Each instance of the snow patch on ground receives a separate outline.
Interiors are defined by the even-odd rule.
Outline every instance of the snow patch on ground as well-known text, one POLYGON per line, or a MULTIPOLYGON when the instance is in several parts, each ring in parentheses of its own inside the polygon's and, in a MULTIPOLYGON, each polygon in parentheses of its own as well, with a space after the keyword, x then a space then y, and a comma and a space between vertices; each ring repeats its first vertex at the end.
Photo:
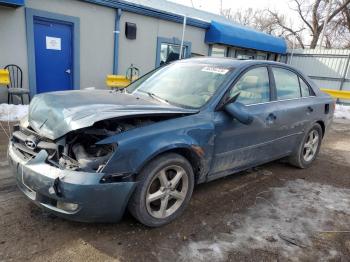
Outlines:
POLYGON ((306 259, 326 260, 334 258, 342 254, 331 248, 325 249, 318 249, 316 240, 329 232, 324 231, 350 231, 350 224, 344 221, 349 221, 350 211, 350 189, 336 188, 332 186, 309 182, 300 179, 286 183, 285 187, 272 188, 268 191, 262 192, 257 195, 256 202, 245 214, 235 214, 226 218, 231 229, 230 233, 222 233, 209 240, 194 242, 190 242, 180 250, 181 261, 225 261, 229 259, 229 254, 237 252, 248 253, 253 250, 272 250, 281 257, 293 261, 298 261, 306 259), (287 241, 291 240, 294 244, 287 241))
POLYGON ((17 121, 24 117, 24 116, 28 114, 28 105, 18 105, 8 104, 2 103, 4 104, 0 104, 0 121, 11 121, 9 122, 17 121))
POLYGON ((350 105, 346 105, 336 104, 334 115, 335 118, 347 119, 350 120, 350 105))

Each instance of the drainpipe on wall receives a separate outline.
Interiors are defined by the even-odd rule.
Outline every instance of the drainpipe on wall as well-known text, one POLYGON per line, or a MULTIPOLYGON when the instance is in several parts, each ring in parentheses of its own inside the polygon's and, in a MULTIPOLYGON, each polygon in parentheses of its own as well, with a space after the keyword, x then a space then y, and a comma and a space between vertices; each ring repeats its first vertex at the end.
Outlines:
POLYGON ((184 52, 182 52, 184 40, 185 31, 186 27, 186 23, 187 19, 186 15, 184 15, 183 24, 182 36, 181 40, 180 49, 179 60, 183 59, 182 58, 182 53, 184 52))
POLYGON ((115 26, 114 35, 114 48, 113 67, 113 74, 116 75, 118 74, 118 56, 119 44, 120 26, 120 20, 121 14, 122 12, 120 8, 118 9, 116 9, 115 26))

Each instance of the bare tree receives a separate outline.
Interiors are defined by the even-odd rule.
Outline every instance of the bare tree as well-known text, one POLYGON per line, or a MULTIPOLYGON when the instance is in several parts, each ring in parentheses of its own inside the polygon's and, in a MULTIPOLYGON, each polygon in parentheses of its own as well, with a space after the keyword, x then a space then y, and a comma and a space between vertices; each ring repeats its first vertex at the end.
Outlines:
POLYGON ((287 22, 285 15, 282 15, 277 12, 271 11, 272 10, 267 10, 267 11, 272 19, 272 23, 276 26, 275 27, 279 29, 280 33, 279 35, 285 37, 289 43, 293 43, 295 38, 298 42, 299 47, 304 49, 306 47, 305 46, 302 33, 304 32, 305 28, 306 27, 300 27, 296 29, 293 27, 293 23, 291 21, 287 22))
POLYGON ((245 9, 240 9, 234 12, 231 8, 227 9, 224 9, 222 13, 227 18, 234 21, 239 24, 242 25, 254 28, 267 33, 272 34, 275 29, 274 25, 273 25, 271 17, 267 16, 266 15, 266 10, 256 9, 251 8, 245 9))
POLYGON ((297 40, 297 46, 304 48, 304 45, 301 33, 306 28, 302 28, 294 29, 291 24, 291 22, 287 23, 287 18, 283 15, 279 14, 278 12, 274 12, 270 10, 247 8, 249 9, 241 9, 234 12, 230 9, 223 10, 223 15, 227 18, 241 25, 251 27, 263 32, 277 36, 285 38, 290 46, 292 46, 295 39, 297 40))
MULTIPOLYGON (((293 10, 296 11, 306 27, 311 31, 311 37, 310 48, 315 48, 319 39, 321 33, 325 24, 326 12, 326 8, 329 0, 314 0, 310 2, 303 0, 292 0, 294 1, 296 8, 293 10)), ((341 12, 345 9, 350 2, 350 0, 345 0, 343 1, 335 1, 331 7, 331 12, 329 15, 328 21, 329 23, 341 12)))
POLYGON ((332 44, 332 46, 337 47, 349 48, 350 46, 350 7, 348 7, 343 9, 341 13, 336 16, 329 24, 327 28, 326 36, 332 44))
MULTIPOLYGON (((290 43, 296 40, 299 47, 304 48, 308 45, 311 49, 316 47, 325 23, 326 15, 326 11, 328 7, 329 0, 291 0, 292 6, 292 11, 296 13, 300 21, 291 21, 284 15, 276 11, 270 9, 266 10, 255 10, 251 8, 234 12, 230 9, 223 10, 223 13, 227 18, 243 25, 250 26, 267 33, 284 37, 290 43), (311 37, 305 37, 308 32, 311 37), (306 39, 308 40, 306 44, 306 39)), ((328 26, 325 33, 326 46, 331 47, 335 42, 336 47, 342 44, 337 39, 342 38, 350 32, 350 10, 348 7, 350 0, 333 0, 328 19, 328 26)))

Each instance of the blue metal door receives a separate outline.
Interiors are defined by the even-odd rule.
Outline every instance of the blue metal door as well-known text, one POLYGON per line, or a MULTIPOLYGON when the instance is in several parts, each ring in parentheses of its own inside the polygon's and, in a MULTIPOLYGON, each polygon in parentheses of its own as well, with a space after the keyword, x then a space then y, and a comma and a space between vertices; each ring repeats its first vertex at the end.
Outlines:
POLYGON ((73 28, 71 24, 57 21, 53 21, 40 18, 34 18, 34 35, 35 53, 36 75, 36 93, 65 90, 73 89, 73 47, 72 38, 73 40, 73 28))

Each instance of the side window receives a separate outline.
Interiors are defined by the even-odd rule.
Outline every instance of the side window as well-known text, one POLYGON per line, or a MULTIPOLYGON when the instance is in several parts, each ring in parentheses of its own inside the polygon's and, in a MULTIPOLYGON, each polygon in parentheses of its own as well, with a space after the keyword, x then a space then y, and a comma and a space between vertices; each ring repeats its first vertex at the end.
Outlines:
POLYGON ((229 95, 231 98, 238 94, 239 94, 237 101, 245 105, 267 102, 270 100, 270 95, 269 80, 268 71, 266 67, 259 67, 250 70, 244 74, 232 88, 229 95))
POLYGON ((274 75, 277 92, 277 99, 279 100, 288 99, 299 98, 301 97, 299 83, 298 76, 294 73, 291 71, 285 69, 279 68, 272 68, 273 73, 274 75))
POLYGON ((301 93, 303 97, 307 97, 311 95, 309 87, 305 82, 303 79, 299 78, 300 85, 301 91, 301 93))

